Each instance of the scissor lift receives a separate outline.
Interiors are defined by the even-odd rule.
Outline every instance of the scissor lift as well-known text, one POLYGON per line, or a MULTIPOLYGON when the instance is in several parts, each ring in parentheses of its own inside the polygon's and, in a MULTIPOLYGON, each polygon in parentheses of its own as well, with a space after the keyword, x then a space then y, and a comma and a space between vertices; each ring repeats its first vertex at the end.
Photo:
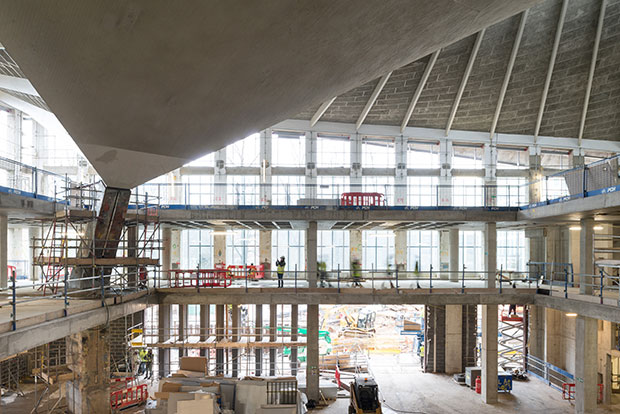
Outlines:
POLYGON ((498 345, 499 350, 498 361, 499 365, 506 371, 517 368, 522 369, 524 365, 524 345, 525 341, 524 330, 525 326, 523 317, 525 309, 518 305, 517 312, 514 316, 507 313, 507 305, 505 309, 500 316, 498 345))

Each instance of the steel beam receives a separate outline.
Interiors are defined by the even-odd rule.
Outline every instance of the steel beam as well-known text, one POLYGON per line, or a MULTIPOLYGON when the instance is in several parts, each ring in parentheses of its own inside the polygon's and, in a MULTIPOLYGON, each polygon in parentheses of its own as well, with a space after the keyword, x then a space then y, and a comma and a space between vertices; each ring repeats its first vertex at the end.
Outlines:
POLYGON ((310 125, 311 127, 315 125, 335 100, 338 96, 334 96, 334 97, 323 103, 312 117, 310 121, 310 125))
POLYGON ((436 62, 440 52, 440 50, 436 50, 430 57, 425 68, 425 70, 413 96, 401 125, 401 134, 405 131, 411 117, 423 90, 427 82, 431 72, 436 62))

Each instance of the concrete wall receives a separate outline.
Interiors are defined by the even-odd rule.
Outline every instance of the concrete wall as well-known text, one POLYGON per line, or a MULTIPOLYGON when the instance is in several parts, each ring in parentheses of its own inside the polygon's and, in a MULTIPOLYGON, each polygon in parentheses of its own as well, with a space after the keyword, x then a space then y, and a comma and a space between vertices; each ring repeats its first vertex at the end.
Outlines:
POLYGON ((575 372, 575 317, 567 317, 564 312, 546 308, 545 313, 546 340, 545 347, 545 360, 550 363, 571 373, 575 372))

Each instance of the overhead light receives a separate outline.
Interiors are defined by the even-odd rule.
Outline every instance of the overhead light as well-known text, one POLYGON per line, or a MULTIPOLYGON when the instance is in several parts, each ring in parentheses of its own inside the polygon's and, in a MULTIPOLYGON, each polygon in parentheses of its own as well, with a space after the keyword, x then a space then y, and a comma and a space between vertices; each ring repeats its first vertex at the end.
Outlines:
POLYGON ((569 317, 576 317, 579 315, 576 313, 566 313, 566 316, 569 317))
POLYGON ((235 233, 231 231, 213 231, 212 235, 231 235, 235 233))
POLYGON ((593 226, 593 230, 595 231, 599 231, 603 230, 603 226, 601 225, 595 225, 597 226, 593 226))
POLYGON ((581 229, 581 227, 579 226, 573 226, 569 227, 569 230, 572 231, 580 231, 581 229))

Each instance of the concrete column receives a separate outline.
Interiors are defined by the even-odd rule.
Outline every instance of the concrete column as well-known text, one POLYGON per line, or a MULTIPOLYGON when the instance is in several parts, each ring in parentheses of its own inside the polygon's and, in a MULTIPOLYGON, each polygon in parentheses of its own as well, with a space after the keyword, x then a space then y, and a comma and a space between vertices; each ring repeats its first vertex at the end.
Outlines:
POLYGON ((316 133, 306 132, 305 135, 305 144, 306 148, 305 153, 306 158, 305 177, 305 199, 317 199, 317 148, 316 133))
MULTIPOLYGON (((361 263, 363 263, 362 232, 361 230, 349 230, 350 248, 350 261, 358 260, 361 263)), ((349 266, 350 269, 350 263, 349 266)))
POLYGON ((497 239, 496 222, 490 222, 485 224, 484 240, 485 246, 484 254, 485 258, 486 283, 485 288, 496 288, 497 253, 497 239))
POLYGON ((170 276, 169 272, 171 269, 171 246, 172 238, 171 234, 172 228, 163 225, 162 230, 162 240, 161 263, 161 268, 162 272, 160 278, 161 279, 168 280, 169 276, 170 276))
MULTIPOLYGON (((136 224, 130 225, 128 224, 126 228, 127 240, 127 257, 136 258, 138 253, 137 238, 138 240, 138 228, 136 224)), ((137 282, 138 266, 128 266, 126 269, 127 275, 127 279, 128 287, 133 288, 137 287, 137 282)))
POLYGON ((597 366, 598 360, 597 337, 597 320, 595 319, 579 315, 576 320, 576 328, 575 343, 576 347, 575 358, 575 413, 589 413, 596 411, 598 391, 598 377, 597 366))
MULTIPOLYGON (((269 322, 269 342, 276 342, 277 324, 277 304, 270 304, 269 311, 270 311, 269 322)), ((276 362, 277 352, 276 348, 269 348, 269 376, 276 376, 276 362)))
POLYGON ((448 230, 449 242, 449 269, 450 271, 449 276, 449 280, 454 282, 459 280, 459 271, 463 270, 459 266, 459 228, 453 228, 448 230))
POLYGON ((41 271, 39 267, 33 264, 33 259, 35 251, 34 247, 36 242, 39 246, 41 243, 41 228, 38 226, 32 226, 28 228, 29 237, 28 235, 29 249, 29 256, 30 278, 31 280, 37 282, 39 279, 41 271))
POLYGON ((487 404, 492 404, 498 401, 497 391, 498 385, 498 305, 482 305, 482 350, 481 354, 482 358, 482 399, 487 404))
POLYGON ((272 133, 271 129, 266 129, 260 133, 260 139, 259 143, 260 149, 260 205, 272 205, 272 164, 271 166, 272 158, 272 133))
MULTIPOLYGON (((255 307, 255 342, 262 342, 263 314, 263 305, 258 303, 255 307)), ((262 375, 262 348, 256 347, 254 348, 255 358, 255 375, 259 377, 262 375)))
POLYGON ((540 306, 529 305, 529 325, 528 329, 529 345, 528 353, 540 359, 545 359, 545 308, 540 306))
POLYGON ((178 331, 177 333, 179 342, 183 344, 181 349, 179 351, 179 356, 187 356, 187 350, 185 346, 185 343, 187 339, 188 321, 188 304, 178 304, 178 331))
POLYGON ((460 373, 464 371, 462 364, 463 359, 462 340, 463 339, 462 330, 463 305, 446 305, 445 312, 445 372, 449 374, 460 373))
MULTIPOLYGON (((299 315, 298 304, 291 304, 291 341, 294 342, 298 340, 298 329, 299 325, 298 321, 299 315)), ((291 350, 291 375, 296 377, 298 369, 298 347, 292 345, 291 350)))
POLYGON ((306 251, 306 268, 309 287, 314 289, 317 285, 317 245, 318 241, 317 226, 317 221, 309 221, 306 233, 305 247, 306 251))
POLYGON ((350 171, 350 192, 358 192, 362 191, 362 186, 363 182, 362 177, 362 139, 359 134, 355 134, 350 137, 350 162, 351 166, 350 171))
MULTIPOLYGON (((210 305, 200 305, 200 342, 206 342, 210 334, 210 305)), ((200 356, 208 356, 208 351, 204 348, 200 348, 200 356)))
POLYGON ((216 264, 226 264, 226 234, 225 229, 218 229, 213 235, 213 241, 214 245, 213 250, 213 256, 214 254, 213 263, 216 264))
POLYGON ((542 193, 542 181, 543 179, 541 161, 540 146, 533 146, 529 148, 530 157, 529 155, 529 162, 528 181, 530 182, 528 194, 529 198, 529 203, 532 204, 542 201, 545 197, 542 193))
POLYGON ((8 225, 8 220, 7 216, 0 214, 0 288, 8 288, 8 225))
POLYGON ((485 186, 485 206, 492 207, 497 206, 497 148, 495 144, 485 144, 484 149, 484 156, 485 176, 484 180, 485 186))
POLYGON ((313 305, 307 304, 307 357, 306 380, 306 393, 309 399, 318 402, 320 397, 319 388, 319 305, 313 305))
POLYGON ((67 350, 67 366, 74 374, 74 379, 66 383, 66 394, 67 406, 71 408, 74 414, 110 414, 110 349, 107 329, 102 326, 68 336, 66 340, 67 350))
POLYGON ((260 263, 264 265, 265 271, 265 278, 270 279, 275 278, 270 272, 271 268, 272 244, 272 230, 259 230, 259 259, 260 263))
MULTIPOLYGON (((158 330, 159 342, 162 343, 170 339, 171 329, 171 305, 164 305, 160 304, 158 307, 158 330)), ((164 378, 170 371, 170 349, 166 348, 158 348, 159 372, 159 378, 164 378)))
POLYGON ((228 204, 227 195, 227 184, 226 161, 226 149, 224 148, 215 153, 214 182, 214 205, 224 205, 228 204))
MULTIPOLYGON (((234 304, 236 305, 232 305, 232 342, 239 342, 240 336, 240 310, 239 305, 234 304)), ((238 378, 239 374, 239 348, 232 348, 232 372, 231 374, 232 378, 238 378)))
POLYGON ((555 225, 544 228, 545 236, 545 262, 550 263, 556 263, 561 262, 561 230, 560 226, 555 225))
MULTIPOLYGON (((225 305, 216 305, 216 342, 218 343, 224 340, 225 332, 224 333, 225 315, 225 305)), ((216 351, 216 375, 224 375, 224 349, 218 348, 216 351)))
POLYGON ((170 263, 171 269, 179 269, 181 260, 181 230, 177 229, 171 229, 171 234, 170 257, 170 263))
POLYGON ((592 285, 594 279, 590 276, 583 276, 586 275, 594 275, 594 238, 593 236, 594 232, 593 228, 594 224, 594 220, 591 218, 585 218, 581 219, 580 242, 580 271, 581 275, 579 280, 580 284, 580 293, 583 294, 591 295, 593 290, 592 285))
POLYGON ((452 168, 451 169, 452 157, 452 142, 442 138, 440 141, 440 171, 438 197, 439 206, 452 206, 452 178, 451 174, 452 168))
POLYGON ((176 169, 167 174, 168 184, 171 188, 173 190, 169 192, 168 196, 168 200, 164 200, 163 203, 176 204, 189 204, 189 200, 184 200, 184 190, 182 180, 181 171, 180 169, 176 169))
POLYGON ((394 193, 394 205, 399 206, 407 206, 407 195, 408 191, 407 184, 407 140, 403 135, 395 137, 395 171, 394 186, 395 184, 394 193))
MULTIPOLYGON (((398 230, 393 233, 395 233, 395 263, 396 267, 401 273, 407 270, 407 230, 398 230)), ((418 269, 421 271, 424 269, 418 269)), ((401 276, 405 278, 405 275, 401 276)))
POLYGON ((544 360, 553 365, 566 369, 567 367, 564 356, 561 351, 563 342, 562 334, 564 333, 563 319, 564 317, 562 312, 548 308, 544 308, 544 360))

